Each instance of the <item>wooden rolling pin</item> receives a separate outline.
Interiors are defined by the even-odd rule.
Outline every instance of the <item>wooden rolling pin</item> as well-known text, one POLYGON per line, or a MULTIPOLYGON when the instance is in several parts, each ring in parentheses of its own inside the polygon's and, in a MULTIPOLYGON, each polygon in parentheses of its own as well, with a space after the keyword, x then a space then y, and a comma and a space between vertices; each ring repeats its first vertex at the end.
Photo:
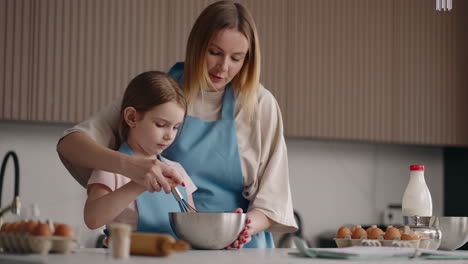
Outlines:
POLYGON ((130 254, 135 255, 158 256, 168 256, 174 251, 182 252, 187 250, 190 248, 189 244, 182 240, 176 241, 172 236, 167 234, 135 232, 131 234, 130 254))

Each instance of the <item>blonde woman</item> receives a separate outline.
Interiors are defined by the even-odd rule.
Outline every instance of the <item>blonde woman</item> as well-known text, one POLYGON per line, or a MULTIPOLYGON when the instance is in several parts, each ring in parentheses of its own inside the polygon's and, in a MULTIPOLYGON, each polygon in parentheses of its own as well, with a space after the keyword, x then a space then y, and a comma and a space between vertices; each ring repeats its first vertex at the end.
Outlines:
MULTIPOLYGON (((241 4, 228 1, 218 1, 206 7, 194 24, 187 43, 185 63, 176 63, 169 72, 181 85, 188 102, 188 115, 184 124, 184 132, 172 146, 163 152, 164 156, 181 164, 198 188, 192 195, 198 210, 202 212, 213 212, 236 211, 239 207, 249 215, 245 228, 229 248, 253 247, 258 248, 270 248, 275 246, 270 232, 293 232, 298 229, 294 219, 289 180, 287 155, 280 109, 272 94, 259 83, 260 69, 260 48, 255 23, 249 11, 241 4)), ((64 164, 75 178, 82 183, 89 177, 89 168, 96 168, 122 174, 152 191, 170 191, 170 187, 180 183, 181 179, 174 170, 158 161, 125 156, 113 150, 116 132, 119 101, 66 132, 58 145, 58 151, 64 164), (80 153, 92 153, 85 156, 80 153)))

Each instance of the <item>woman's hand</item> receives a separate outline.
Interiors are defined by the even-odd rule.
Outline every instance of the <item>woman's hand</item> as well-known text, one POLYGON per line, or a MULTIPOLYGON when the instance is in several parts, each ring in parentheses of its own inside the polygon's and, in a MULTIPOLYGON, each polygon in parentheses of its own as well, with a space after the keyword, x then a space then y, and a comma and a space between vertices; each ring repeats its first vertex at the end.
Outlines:
POLYGON ((182 181, 182 177, 179 175, 175 169, 168 165, 155 158, 151 159, 142 157, 133 157, 129 156, 129 164, 124 165, 124 171, 123 175, 127 176, 137 183, 146 187, 147 190, 151 192, 160 191, 163 189, 165 193, 170 193, 172 188, 180 184, 184 185, 182 181))
MULTIPOLYGON (((268 229, 274 222, 265 215, 265 214, 258 210, 252 208, 247 214, 246 223, 244 228, 239 235, 239 237, 229 246, 225 249, 237 248, 239 249, 243 247, 243 246, 251 241, 251 236, 268 229)), ((232 212, 242 213, 242 209, 238 208, 232 212)))
MULTIPOLYGON (((62 139, 57 146, 57 150, 61 157, 73 164, 79 167, 97 169, 120 174, 127 177, 146 188, 149 192, 160 191, 163 189, 167 193, 171 192, 171 188, 182 183, 182 177, 171 167, 155 158, 149 158, 130 156, 108 148, 99 144, 93 139, 83 132, 77 131, 66 136, 62 139)), ((89 178, 76 178, 85 188, 89 178)))
MULTIPOLYGON (((243 229, 240 233, 237 239, 230 244, 232 245, 227 246, 226 249, 237 248, 239 249, 243 247, 243 246, 251 241, 251 232, 252 232, 250 223, 251 225, 252 220, 247 216, 244 228, 243 229)), ((240 207, 235 210, 231 212, 234 212, 239 213, 243 213, 243 211, 240 207)))

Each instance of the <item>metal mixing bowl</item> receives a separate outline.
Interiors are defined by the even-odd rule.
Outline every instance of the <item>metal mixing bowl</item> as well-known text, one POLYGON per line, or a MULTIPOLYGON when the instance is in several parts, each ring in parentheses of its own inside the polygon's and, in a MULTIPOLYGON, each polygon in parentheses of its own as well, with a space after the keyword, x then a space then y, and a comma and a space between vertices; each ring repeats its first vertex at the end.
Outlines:
POLYGON ((195 213, 171 212, 169 215, 171 226, 178 237, 192 245, 192 247, 199 249, 222 249, 228 246, 237 238, 245 226, 246 214, 234 213, 195 213))
POLYGON ((468 217, 436 217, 436 225, 438 225, 442 233, 442 240, 439 249, 446 250, 454 250, 459 248, 465 244, 468 240, 468 217))

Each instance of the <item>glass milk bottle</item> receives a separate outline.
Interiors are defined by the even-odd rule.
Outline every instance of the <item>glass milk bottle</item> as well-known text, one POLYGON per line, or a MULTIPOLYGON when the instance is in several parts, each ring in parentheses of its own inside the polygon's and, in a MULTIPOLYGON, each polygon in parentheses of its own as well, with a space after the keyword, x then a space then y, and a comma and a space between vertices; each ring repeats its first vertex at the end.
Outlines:
POLYGON ((409 182, 405 190, 402 201, 402 212, 403 216, 432 216, 432 201, 430 192, 424 178, 424 165, 410 165, 410 177, 409 182))

